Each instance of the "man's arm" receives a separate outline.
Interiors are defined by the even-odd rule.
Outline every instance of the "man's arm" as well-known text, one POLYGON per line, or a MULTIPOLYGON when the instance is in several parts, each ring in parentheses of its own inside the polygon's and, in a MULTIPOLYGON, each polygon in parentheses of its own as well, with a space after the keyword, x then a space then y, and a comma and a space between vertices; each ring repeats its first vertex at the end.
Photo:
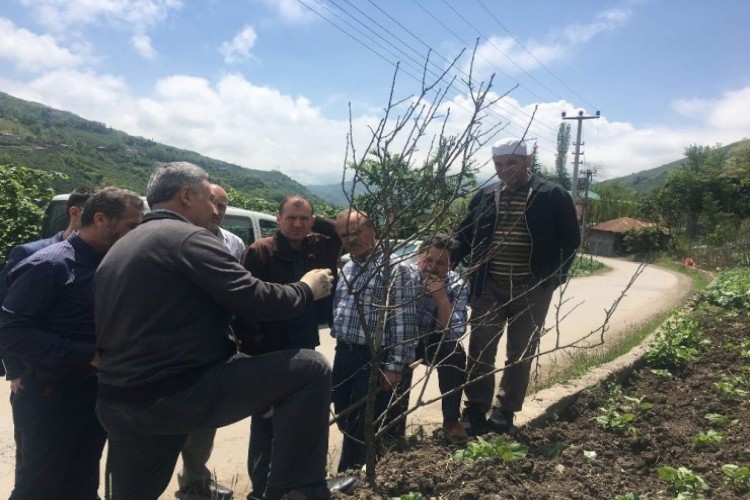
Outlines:
POLYGON ((555 214, 557 218, 558 237, 561 253, 562 262, 561 269, 562 276, 566 276, 573 262, 575 254, 581 243, 581 239, 580 230, 574 204, 570 195, 565 191, 560 188, 561 196, 555 210, 555 214))
POLYGON ((463 335, 467 327, 468 315, 468 291, 463 281, 455 272, 451 272, 448 277, 446 285, 441 279, 441 291, 440 295, 445 295, 436 301, 437 309, 436 326, 435 331, 439 332, 446 331, 446 336, 452 339, 458 339, 463 335), (450 295, 448 292, 447 286, 450 290, 450 295))
POLYGON ((0 272, 0 306, 3 303, 9 287, 8 282, 8 275, 13 268, 24 259, 33 253, 33 252, 28 249, 26 245, 20 245, 13 248, 10 252, 4 268, 0 272))
POLYGON ((84 343, 62 338, 46 330, 41 320, 57 300, 67 280, 67 275, 63 269, 48 262, 35 262, 15 271, 13 277, 13 281, 0 313, 0 350, 20 359, 25 363, 32 363, 41 367, 63 371, 88 365, 95 355, 94 343, 84 343))

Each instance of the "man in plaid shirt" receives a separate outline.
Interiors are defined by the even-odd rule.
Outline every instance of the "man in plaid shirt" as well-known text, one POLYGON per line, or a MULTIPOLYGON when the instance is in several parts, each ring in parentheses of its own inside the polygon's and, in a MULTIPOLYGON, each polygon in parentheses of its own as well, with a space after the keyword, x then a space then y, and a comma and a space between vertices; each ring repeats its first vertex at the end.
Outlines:
MULTIPOLYGON (((371 365, 376 344, 382 346, 378 384, 381 390, 377 394, 375 411, 376 419, 385 412, 394 390, 401 380, 404 367, 414 360, 417 328, 415 294, 417 284, 413 273, 406 264, 390 261, 377 246, 377 238, 374 226, 365 213, 355 210, 347 210, 339 214, 336 220, 336 230, 351 258, 341 270, 334 297, 334 316, 331 334, 337 341, 332 375, 334 411, 338 415, 368 394, 371 365), (390 266, 387 282, 383 280, 383 266, 390 266), (379 317, 385 313, 382 332, 378 331, 379 317)), ((365 462, 364 431, 365 407, 362 403, 357 409, 338 419, 338 425, 344 436, 338 471, 360 468, 365 462)), ((378 422, 381 426, 388 422, 378 422)))
MULTIPOLYGON (((416 265, 409 264, 414 273, 418 273, 422 288, 417 294, 417 314, 419 341, 416 351, 416 357, 427 365, 437 370, 439 387, 442 395, 443 430, 447 438, 454 443, 462 443, 468 439, 468 434, 459 421, 461 400, 466 379, 466 355, 460 341, 467 328, 468 310, 468 289, 457 272, 451 270, 453 262, 452 253, 457 248, 457 241, 446 236, 437 235, 421 243, 416 265)), ((405 397, 400 397, 401 407, 399 413, 408 409, 408 391, 411 385, 412 370, 408 367, 404 372, 400 389, 407 391, 405 397)), ((397 433, 405 435, 405 426, 403 420, 397 427, 397 433)))

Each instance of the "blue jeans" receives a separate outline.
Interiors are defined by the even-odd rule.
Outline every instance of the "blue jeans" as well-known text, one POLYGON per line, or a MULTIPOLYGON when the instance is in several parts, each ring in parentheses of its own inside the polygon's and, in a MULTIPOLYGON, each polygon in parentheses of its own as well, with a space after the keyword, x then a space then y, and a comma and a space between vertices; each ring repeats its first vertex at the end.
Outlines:
POLYGON ((187 435, 198 430, 222 427, 273 408, 273 422, 274 430, 271 468, 268 478, 268 489, 285 491, 325 481, 328 440, 328 418, 331 386, 330 369, 322 355, 310 350, 276 352, 252 357, 239 354, 222 363, 207 370, 193 385, 174 394, 149 401, 116 401, 98 398, 97 413, 110 438, 107 472, 113 500, 156 500, 166 488, 187 435))

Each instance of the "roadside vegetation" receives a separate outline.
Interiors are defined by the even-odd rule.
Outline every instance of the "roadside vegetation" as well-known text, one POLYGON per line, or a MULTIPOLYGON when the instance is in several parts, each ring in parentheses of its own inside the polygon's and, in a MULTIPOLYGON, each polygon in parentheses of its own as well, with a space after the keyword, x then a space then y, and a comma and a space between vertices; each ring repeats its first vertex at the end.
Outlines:
POLYGON ((746 497, 750 491, 747 444, 750 436, 750 309, 737 298, 737 290, 750 290, 750 267, 723 272, 704 292, 702 298, 682 313, 671 315, 658 330, 644 358, 644 366, 621 383, 610 381, 586 390, 568 409, 540 428, 518 428, 506 436, 489 435, 460 447, 451 446, 439 435, 413 442, 408 449, 382 457, 375 488, 364 485, 356 498, 408 498, 481 499, 502 493, 505 498, 565 499, 579 498, 614 499, 698 498, 733 499, 746 497))

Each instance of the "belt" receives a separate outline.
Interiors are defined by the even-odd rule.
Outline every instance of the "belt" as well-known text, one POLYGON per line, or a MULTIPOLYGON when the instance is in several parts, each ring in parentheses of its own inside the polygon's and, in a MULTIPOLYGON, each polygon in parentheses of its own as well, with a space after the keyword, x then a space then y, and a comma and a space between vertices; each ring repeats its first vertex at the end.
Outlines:
POLYGON ((367 345, 351 343, 346 341, 341 340, 337 340, 336 349, 346 351, 365 351, 369 353, 369 349, 367 345))

